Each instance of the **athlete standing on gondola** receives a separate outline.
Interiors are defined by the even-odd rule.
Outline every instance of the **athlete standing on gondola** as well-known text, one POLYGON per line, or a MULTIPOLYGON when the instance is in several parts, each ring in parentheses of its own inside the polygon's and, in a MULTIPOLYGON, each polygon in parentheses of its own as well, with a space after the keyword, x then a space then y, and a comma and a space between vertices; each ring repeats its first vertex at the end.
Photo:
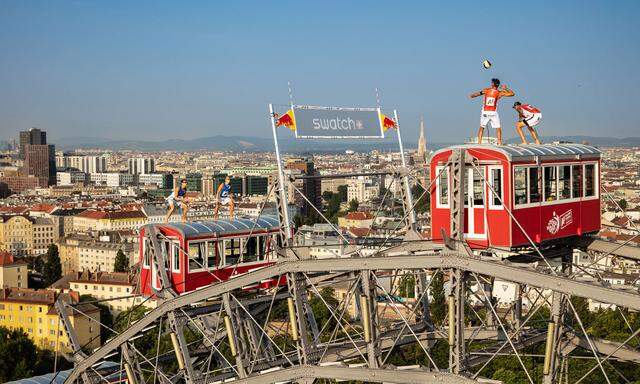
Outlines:
POLYGON ((176 206, 180 207, 182 211, 182 221, 185 222, 187 213, 189 207, 186 200, 187 184, 187 180, 182 178, 180 186, 176 186, 172 192, 167 198, 166 200, 168 204, 168 210, 167 214, 165 218, 165 222, 168 223, 171 216, 176 206))
POLYGON ((514 103, 513 107, 518 114, 519 120, 516 124, 516 130, 521 139, 522 144, 528 144, 522 129, 526 125, 536 144, 541 144, 537 133, 534 127, 541 121, 542 115, 539 109, 529 104, 523 104, 518 101, 514 103))
POLYGON ((500 120, 497 109, 499 99, 503 97, 511 97, 516 94, 504 84, 501 88, 500 85, 500 80, 494 77, 491 81, 491 87, 482 90, 471 94, 469 98, 474 98, 479 96, 483 96, 483 105, 481 115, 480 127, 478 131, 478 143, 482 145, 483 131, 490 121, 492 128, 496 129, 498 145, 502 145, 502 133, 500 120))
POLYGON ((224 183, 219 186, 216 193, 216 199, 217 201, 214 216, 215 220, 219 219, 218 218, 218 213, 220 205, 229 205, 229 215, 232 220, 234 216, 234 202, 232 192, 231 194, 230 176, 226 176, 224 183))

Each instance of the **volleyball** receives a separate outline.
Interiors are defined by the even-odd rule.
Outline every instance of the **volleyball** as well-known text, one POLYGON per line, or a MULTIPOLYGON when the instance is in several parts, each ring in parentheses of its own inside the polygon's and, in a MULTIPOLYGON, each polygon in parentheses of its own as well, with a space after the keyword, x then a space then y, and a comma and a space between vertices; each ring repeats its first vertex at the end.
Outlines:
POLYGON ((483 62, 483 66, 485 69, 489 69, 492 65, 492 63, 488 60, 485 59, 483 62))

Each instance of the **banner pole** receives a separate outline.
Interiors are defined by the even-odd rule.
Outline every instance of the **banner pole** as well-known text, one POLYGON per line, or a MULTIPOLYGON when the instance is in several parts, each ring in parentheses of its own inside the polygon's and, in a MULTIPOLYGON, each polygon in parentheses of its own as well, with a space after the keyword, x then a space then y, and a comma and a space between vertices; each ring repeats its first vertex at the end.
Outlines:
POLYGON ((283 210, 284 223, 281 223, 285 230, 286 239, 290 241, 293 239, 290 226, 288 203, 286 193, 284 175, 278 141, 273 105, 270 102, 269 108, 273 137, 274 141, 276 158, 278 169, 278 176, 280 199, 284 209, 283 210))
MULTIPOLYGON (((410 225, 414 229, 417 220, 413 204, 413 200, 409 183, 409 179, 408 175, 403 176, 404 180, 405 187, 405 191, 407 198, 407 208, 409 211, 408 217, 410 225)), ((406 162, 400 129, 399 119, 398 118, 397 110, 394 109, 394 118, 396 125, 396 130, 399 146, 402 166, 406 169, 406 162)))

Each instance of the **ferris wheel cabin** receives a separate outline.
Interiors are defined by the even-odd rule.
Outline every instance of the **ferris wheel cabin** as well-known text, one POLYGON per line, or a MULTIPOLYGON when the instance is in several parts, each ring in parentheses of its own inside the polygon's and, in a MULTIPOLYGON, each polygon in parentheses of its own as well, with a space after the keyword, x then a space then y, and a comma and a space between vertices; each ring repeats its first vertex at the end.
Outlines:
MULTIPOLYGON (((275 247, 279 234, 279 222, 277 217, 263 216, 256 219, 237 218, 232 220, 220 219, 215 221, 161 224, 151 224, 142 227, 140 231, 140 254, 139 259, 141 266, 139 282, 141 293, 146 296, 153 296, 155 291, 161 288, 160 275, 151 259, 151 248, 150 239, 145 235, 151 225, 155 226, 160 244, 165 254, 165 268, 173 290, 180 294, 214 283, 224 281, 234 277, 272 264, 276 259, 275 247)), ((264 287, 272 285, 273 281, 265 281, 264 287)))
POLYGON ((451 226, 451 176, 446 166, 453 151, 463 150, 465 155, 464 198, 464 237, 469 246, 474 249, 493 248, 509 250, 529 246, 529 239, 536 244, 546 243, 600 231, 600 151, 592 146, 577 144, 554 144, 506 146, 469 144, 445 148, 438 151, 432 156, 430 167, 431 189, 432 239, 442 241, 442 229, 449 237, 451 226))

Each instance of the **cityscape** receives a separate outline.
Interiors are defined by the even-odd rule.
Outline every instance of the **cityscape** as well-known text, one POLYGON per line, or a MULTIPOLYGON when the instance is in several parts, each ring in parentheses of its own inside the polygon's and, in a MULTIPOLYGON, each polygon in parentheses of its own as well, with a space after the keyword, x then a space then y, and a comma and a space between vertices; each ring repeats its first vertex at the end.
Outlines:
POLYGON ((186 3, 6 2, 0 22, 0 138, 0 383, 98 384, 349 383, 484 383, 497 384, 640 383, 640 137, 633 111, 638 81, 638 4, 577 2, 528 4, 423 4, 323 3, 186 3))

